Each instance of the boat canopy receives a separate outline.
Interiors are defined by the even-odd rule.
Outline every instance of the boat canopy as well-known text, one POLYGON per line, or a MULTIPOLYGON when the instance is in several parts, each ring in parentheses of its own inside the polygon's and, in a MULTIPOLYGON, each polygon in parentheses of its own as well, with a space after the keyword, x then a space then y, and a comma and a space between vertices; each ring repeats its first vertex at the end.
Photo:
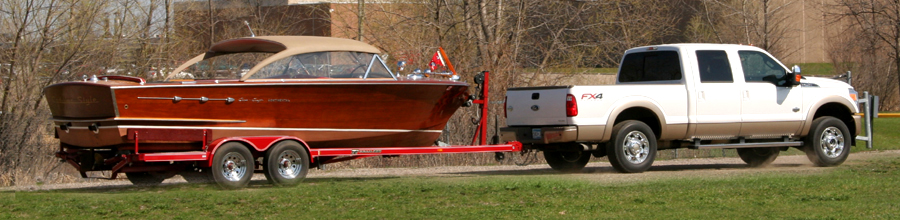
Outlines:
POLYGON ((242 78, 242 80, 246 79, 261 68, 265 64, 298 54, 332 51, 359 52, 377 54, 382 53, 379 49, 371 45, 359 41, 348 39, 328 37, 308 36, 259 36, 255 37, 237 38, 219 42, 210 47, 209 51, 199 55, 186 62, 177 68, 170 72, 166 79, 171 78, 181 71, 194 64, 203 60, 222 55, 237 53, 273 53, 275 54, 265 59, 257 66, 250 70, 250 74, 242 78))

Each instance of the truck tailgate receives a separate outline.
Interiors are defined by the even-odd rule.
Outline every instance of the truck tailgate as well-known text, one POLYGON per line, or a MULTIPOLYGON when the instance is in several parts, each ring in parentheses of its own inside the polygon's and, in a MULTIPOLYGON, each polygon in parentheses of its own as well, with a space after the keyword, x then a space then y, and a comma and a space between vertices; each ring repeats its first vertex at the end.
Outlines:
POLYGON ((526 125, 530 126, 549 125, 567 125, 566 104, 566 97, 571 87, 567 86, 558 86, 556 87, 534 87, 512 88, 507 91, 506 103, 507 125, 512 126, 526 125))

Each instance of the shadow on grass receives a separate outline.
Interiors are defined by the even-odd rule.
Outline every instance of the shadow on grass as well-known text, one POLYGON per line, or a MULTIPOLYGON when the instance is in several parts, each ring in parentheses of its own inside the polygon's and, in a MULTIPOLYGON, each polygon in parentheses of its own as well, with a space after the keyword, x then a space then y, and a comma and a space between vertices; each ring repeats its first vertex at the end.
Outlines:
MULTIPOLYGON (((775 164, 765 167, 758 168, 754 167, 750 167, 746 164, 687 164, 683 165, 654 165, 646 172, 650 173, 657 172, 674 172, 687 171, 710 170, 740 170, 763 169, 793 167, 803 167, 812 166, 809 164, 775 164)), ((447 173, 458 175, 478 175, 482 176, 501 175, 551 175, 566 174, 554 170, 550 168, 535 168, 537 169, 514 170, 480 171, 447 173)), ((596 167, 586 167, 579 172, 571 173, 574 174, 617 174, 628 175, 624 173, 620 173, 606 163, 604 166, 596 167)))
MULTIPOLYGON (((35 191, 69 193, 125 193, 166 190, 192 188, 201 189, 211 189, 215 190, 230 191, 220 187, 213 182, 205 181, 199 181, 197 182, 174 182, 162 183, 158 185, 146 184, 142 184, 134 185, 127 182, 121 182, 124 184, 118 185, 110 185, 92 186, 47 190, 37 190, 35 191)), ((392 179, 401 178, 399 177, 335 177, 333 178, 308 178, 297 185, 343 182, 355 182, 379 180, 392 179)), ((251 180, 249 184, 243 189, 290 188, 288 187, 276 186, 270 183, 266 180, 251 180)))

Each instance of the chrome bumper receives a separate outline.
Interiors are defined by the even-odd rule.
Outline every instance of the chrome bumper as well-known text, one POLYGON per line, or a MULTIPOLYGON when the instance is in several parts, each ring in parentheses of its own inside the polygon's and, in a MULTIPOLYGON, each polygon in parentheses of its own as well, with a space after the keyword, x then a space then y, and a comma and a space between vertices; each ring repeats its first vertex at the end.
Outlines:
POLYGON ((524 144, 545 144, 558 143, 573 142, 577 140, 578 136, 578 126, 555 126, 551 127, 504 127, 500 129, 500 136, 501 144, 510 141, 518 141, 524 144))

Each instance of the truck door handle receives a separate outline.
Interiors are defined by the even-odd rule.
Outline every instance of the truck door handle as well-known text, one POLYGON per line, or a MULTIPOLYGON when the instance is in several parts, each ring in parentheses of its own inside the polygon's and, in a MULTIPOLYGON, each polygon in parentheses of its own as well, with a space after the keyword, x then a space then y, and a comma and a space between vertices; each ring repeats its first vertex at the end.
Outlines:
POLYGON ((791 110, 794 112, 799 112, 800 110, 800 108, 799 107, 795 107, 791 110))

